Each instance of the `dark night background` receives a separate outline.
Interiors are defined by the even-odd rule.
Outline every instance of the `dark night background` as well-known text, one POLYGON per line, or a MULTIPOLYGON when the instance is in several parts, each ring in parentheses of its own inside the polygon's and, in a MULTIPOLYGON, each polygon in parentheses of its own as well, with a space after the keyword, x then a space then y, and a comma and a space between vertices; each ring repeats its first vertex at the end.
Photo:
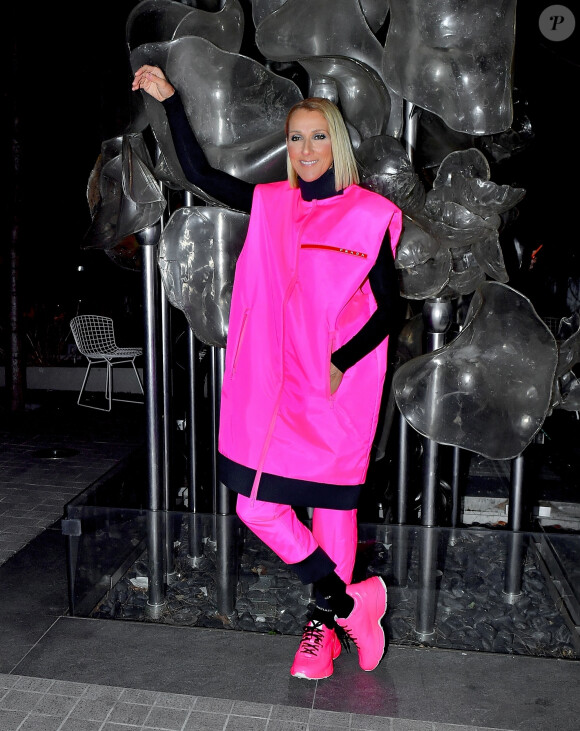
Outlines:
MULTIPOLYGON (((0 325, 6 334, 7 312, 7 259, 12 221, 13 178, 11 152, 11 123, 16 113, 20 124, 21 220, 19 235, 21 310, 29 325, 32 314, 62 312, 65 325, 76 312, 119 315, 122 344, 136 344, 141 336, 141 275, 118 266, 102 251, 83 251, 80 245, 91 220, 85 190, 103 141, 123 133, 131 114, 130 72, 125 41, 125 21, 136 2, 132 0, 102 0, 92 3, 13 3, 5 10, 3 107, 2 164, 4 182, 0 262, 2 266, 2 300, 0 325)), ((526 251, 522 269, 506 250, 511 277, 509 284, 529 296, 541 316, 566 316, 565 295, 566 278, 580 276, 576 219, 576 183, 578 164, 575 99, 579 86, 578 26, 569 39, 558 43, 545 40, 538 28, 539 15, 550 3, 525 0, 518 4, 514 82, 520 107, 529 117, 535 137, 526 149, 492 169, 492 181, 526 188, 527 195, 518 207, 519 217, 509 225, 508 235, 517 237, 526 251), (535 267, 529 272, 529 254, 542 245, 535 267)), ((247 29, 251 19, 251 3, 247 0, 241 4, 248 10, 247 29)))

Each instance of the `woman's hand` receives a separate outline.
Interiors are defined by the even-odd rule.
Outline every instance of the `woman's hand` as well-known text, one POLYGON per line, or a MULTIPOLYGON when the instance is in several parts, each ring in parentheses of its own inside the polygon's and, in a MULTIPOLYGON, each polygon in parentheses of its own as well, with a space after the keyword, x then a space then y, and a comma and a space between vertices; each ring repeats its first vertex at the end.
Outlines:
POLYGON ((152 97, 161 102, 170 97, 175 93, 175 89, 167 80, 164 74, 159 67, 147 65, 144 65, 137 70, 134 76, 132 87, 133 91, 141 89, 151 95, 152 97))
POLYGON ((344 374, 337 368, 331 363, 330 366, 330 394, 332 395, 336 392, 340 385, 344 374))

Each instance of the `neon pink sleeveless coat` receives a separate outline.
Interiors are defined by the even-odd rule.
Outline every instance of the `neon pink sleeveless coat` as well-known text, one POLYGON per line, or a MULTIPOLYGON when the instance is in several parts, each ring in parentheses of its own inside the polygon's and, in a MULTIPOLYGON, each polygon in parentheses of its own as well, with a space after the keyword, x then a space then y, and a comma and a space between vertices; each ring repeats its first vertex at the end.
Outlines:
POLYGON ((365 479, 377 421, 386 368, 387 340, 348 370, 336 394, 330 395, 329 370, 331 353, 357 333, 377 308, 367 277, 377 257, 387 227, 394 252, 401 232, 402 212, 386 198, 353 184, 340 195, 308 202, 287 181, 256 186, 246 241, 237 263, 232 296, 220 412, 219 452, 234 462, 257 470, 251 496, 260 498, 259 483, 262 472, 302 480, 340 485, 360 485, 365 479))

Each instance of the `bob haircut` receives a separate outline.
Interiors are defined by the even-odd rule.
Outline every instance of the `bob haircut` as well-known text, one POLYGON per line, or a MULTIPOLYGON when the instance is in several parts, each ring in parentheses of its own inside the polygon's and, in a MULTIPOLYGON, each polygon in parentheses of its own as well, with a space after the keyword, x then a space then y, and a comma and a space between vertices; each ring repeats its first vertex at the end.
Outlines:
MULTIPOLYGON (((358 184, 360 179, 358 169, 349 135, 341 113, 335 104, 326 98, 312 97, 298 102, 289 110, 285 124, 285 134, 287 139, 291 116, 297 111, 303 110, 320 112, 327 121, 331 140, 336 190, 340 190, 352 184, 358 184)), ((298 187, 298 177, 291 164, 289 156, 287 156, 287 171, 290 187, 294 188, 298 187)))

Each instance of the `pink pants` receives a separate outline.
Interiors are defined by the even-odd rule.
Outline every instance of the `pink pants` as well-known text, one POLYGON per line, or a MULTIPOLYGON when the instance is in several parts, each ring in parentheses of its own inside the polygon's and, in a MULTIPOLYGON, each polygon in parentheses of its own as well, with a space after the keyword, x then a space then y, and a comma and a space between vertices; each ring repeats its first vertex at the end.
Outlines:
POLYGON ((347 584, 351 583, 352 575, 355 561, 358 535, 357 530, 357 510, 338 510, 314 507, 312 519, 312 530, 308 529, 299 519, 291 506, 257 500, 252 504, 250 499, 238 493, 237 500, 237 513, 243 523, 267 545, 285 564, 296 564, 308 558, 317 548, 321 548, 336 565, 335 573, 347 584))

